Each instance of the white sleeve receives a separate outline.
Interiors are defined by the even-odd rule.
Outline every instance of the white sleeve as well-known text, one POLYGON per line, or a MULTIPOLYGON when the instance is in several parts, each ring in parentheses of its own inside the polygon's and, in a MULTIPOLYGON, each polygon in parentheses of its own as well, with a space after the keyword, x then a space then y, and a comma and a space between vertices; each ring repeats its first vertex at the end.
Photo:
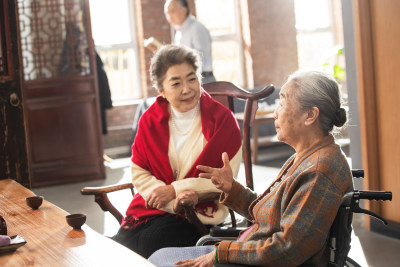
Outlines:
MULTIPOLYGON (((162 181, 158 179, 149 172, 149 171, 142 168, 137 165, 133 164, 131 168, 132 174, 132 182, 135 188, 140 195, 144 198, 148 196, 152 191, 158 187, 167 185, 162 181)), ((173 207, 175 200, 175 198, 160 209, 162 210, 169 213, 175 214, 173 207)))
POLYGON ((165 182, 162 181, 158 179, 149 172, 149 171, 142 168, 137 165, 133 164, 131 168, 132 176, 132 182, 135 188, 140 195, 144 198, 148 196, 155 188, 166 185, 165 182))

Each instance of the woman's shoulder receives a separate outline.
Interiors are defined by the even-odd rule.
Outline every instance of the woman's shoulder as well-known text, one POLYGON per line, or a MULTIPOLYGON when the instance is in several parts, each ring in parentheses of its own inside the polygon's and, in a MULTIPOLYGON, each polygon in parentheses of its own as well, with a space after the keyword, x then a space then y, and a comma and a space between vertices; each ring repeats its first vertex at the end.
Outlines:
POLYGON ((347 187, 352 184, 351 171, 347 159, 345 155, 337 144, 333 143, 319 149, 316 153, 311 154, 307 159, 305 159, 302 165, 302 169, 312 173, 321 174, 328 179, 339 188, 347 187))
POLYGON ((333 163, 331 162, 341 162, 346 165, 348 165, 347 159, 346 156, 339 145, 334 142, 333 142, 328 145, 321 148, 320 149, 316 155, 317 160, 321 162, 322 166, 326 161, 326 164, 332 165, 333 163))
POLYGON ((314 150, 314 151, 304 158, 302 163, 311 166, 316 171, 332 168, 336 168, 340 165, 344 165, 348 166, 347 160, 345 155, 339 146, 333 142, 325 146, 322 146, 314 150))

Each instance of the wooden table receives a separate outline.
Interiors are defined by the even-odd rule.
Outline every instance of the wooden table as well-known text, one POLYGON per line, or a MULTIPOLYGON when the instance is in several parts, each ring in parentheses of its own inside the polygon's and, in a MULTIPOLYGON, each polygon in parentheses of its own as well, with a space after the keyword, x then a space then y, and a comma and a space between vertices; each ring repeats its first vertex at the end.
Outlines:
POLYGON ((85 224, 81 230, 73 230, 66 222, 65 216, 69 214, 46 200, 38 210, 33 210, 26 205, 25 198, 34 194, 29 190, 13 180, 7 179, 5 180, 0 180, 0 214, 5 218, 9 236, 18 235, 22 236, 27 242, 24 246, 18 248, 15 252, 6 254, 0 254, 0 266, 90 266, 112 266, 118 264, 124 266, 155 266, 144 258, 114 241, 96 232, 85 224))
MULTIPOLYGON (((265 136, 259 137, 259 125, 264 124, 274 123, 273 110, 268 112, 257 112, 253 123, 251 143, 252 159, 253 164, 256 164, 258 160, 258 146, 267 146, 280 143, 276 136, 277 135, 265 136)), ((235 115, 238 122, 243 124, 244 113, 236 113, 235 115)))

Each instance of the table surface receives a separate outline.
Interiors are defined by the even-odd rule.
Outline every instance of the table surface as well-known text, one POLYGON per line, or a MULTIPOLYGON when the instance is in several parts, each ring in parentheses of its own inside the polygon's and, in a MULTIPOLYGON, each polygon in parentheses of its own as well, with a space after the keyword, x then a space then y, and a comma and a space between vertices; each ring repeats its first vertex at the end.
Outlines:
POLYGON ((13 180, 8 179, 4 180, 0 180, 0 213, 6 221, 9 236, 18 235, 22 236, 27 242, 25 245, 20 247, 12 253, 0 254, 0 266, 104 266, 120 265, 141 266, 155 266, 144 258, 107 237, 98 233, 86 225, 82 225, 82 230, 73 230, 66 222, 65 216, 69 214, 60 208, 45 200, 38 210, 33 210, 26 205, 25 198, 34 195, 34 193, 13 180))

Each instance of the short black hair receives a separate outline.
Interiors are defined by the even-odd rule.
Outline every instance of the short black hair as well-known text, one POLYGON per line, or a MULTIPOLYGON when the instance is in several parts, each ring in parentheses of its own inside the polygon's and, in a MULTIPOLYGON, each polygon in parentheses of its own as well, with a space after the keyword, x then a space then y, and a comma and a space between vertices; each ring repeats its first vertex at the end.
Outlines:
POLYGON ((178 65, 184 63, 191 65, 200 81, 201 81, 201 59, 199 55, 195 50, 188 47, 175 45, 163 45, 153 56, 151 60, 150 69, 150 77, 153 87, 159 91, 163 90, 162 85, 166 73, 171 66, 178 65))
POLYGON ((189 5, 187 0, 172 0, 177 2, 179 3, 181 7, 183 7, 187 9, 187 17, 190 13, 189 5))

